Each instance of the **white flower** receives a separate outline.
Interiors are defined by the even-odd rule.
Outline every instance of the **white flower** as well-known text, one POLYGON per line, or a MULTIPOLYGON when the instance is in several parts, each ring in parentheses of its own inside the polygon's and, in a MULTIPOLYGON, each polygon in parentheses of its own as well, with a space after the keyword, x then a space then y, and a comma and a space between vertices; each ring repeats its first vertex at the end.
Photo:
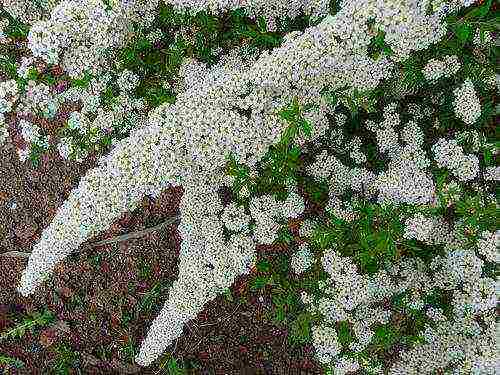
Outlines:
POLYGON ((305 208, 305 204, 304 199, 300 195, 293 191, 289 193, 289 194, 286 200, 282 203, 281 208, 282 216, 286 218, 296 218, 302 214, 305 208))
POLYGON ((419 241, 425 242, 431 237, 434 226, 434 221, 430 218, 426 218, 422 213, 417 213, 412 217, 408 218, 405 223, 406 228, 405 229, 404 238, 409 239, 415 239, 419 241))
POLYGON ((19 123, 19 125, 21 128, 21 134, 25 141, 29 143, 36 143, 36 142, 41 136, 40 132, 40 128, 36 125, 29 122, 23 119, 21 119, 19 123))
POLYGON ((473 155, 463 155, 459 162, 458 167, 453 171, 456 177, 461 181, 468 181, 474 179, 478 175, 479 171, 479 160, 477 156, 473 155))
POLYGON ((31 152, 31 148, 28 147, 24 149, 17 149, 17 153, 19 157, 20 161, 24 162, 25 161, 27 160, 31 152))
POLYGON ((307 244, 303 244, 297 252, 292 255, 291 266, 293 270, 296 274, 300 274, 308 269, 312 265, 314 260, 313 255, 310 250, 307 244))
POLYGON ((494 233, 487 231, 483 231, 477 243, 478 250, 479 254, 483 256, 489 262, 498 262, 498 252, 499 232, 494 233))
POLYGON ((133 72, 129 70, 124 70, 119 77, 117 81, 117 83, 121 91, 130 92, 134 90, 139 84, 139 77, 133 72))
POLYGON ((233 202, 225 207, 221 218, 226 228, 232 231, 238 231, 242 230, 246 228, 250 222, 250 217, 245 212, 244 207, 238 206, 233 202))
POLYGON ((453 103, 456 116, 467 124, 472 125, 478 120, 481 115, 481 105, 471 80, 467 79, 461 86, 457 88, 453 91, 454 95, 454 101, 453 103))
POLYGON ((61 138, 60 141, 57 146, 58 151, 61 157, 65 159, 69 159, 69 157, 73 151, 73 146, 70 139, 68 138, 61 138))
POLYGON ((73 111, 75 112, 71 112, 68 121, 68 127, 73 130, 78 130, 81 134, 85 134, 87 130, 88 125, 88 121, 85 115, 79 112, 73 111))
POLYGON ((316 325, 312 327, 312 331, 313 345, 316 351, 316 355, 321 363, 326 364, 332 361, 340 354, 341 346, 338 341, 336 332, 334 328, 328 326, 322 325, 316 325))
POLYGON ((7 129, 5 126, 1 125, 0 126, 0 146, 4 144, 8 139, 9 138, 9 134, 7 129))

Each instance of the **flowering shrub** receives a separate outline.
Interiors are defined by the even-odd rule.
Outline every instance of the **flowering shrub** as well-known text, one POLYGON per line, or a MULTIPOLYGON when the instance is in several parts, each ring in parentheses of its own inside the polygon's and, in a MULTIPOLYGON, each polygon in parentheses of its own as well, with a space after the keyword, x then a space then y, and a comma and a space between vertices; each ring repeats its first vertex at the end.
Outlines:
MULTIPOLYGON (((317 360, 329 374, 352 372, 402 374, 434 373, 495 374, 495 354, 497 286, 495 274, 497 240, 495 184, 499 178, 494 121, 498 80, 495 71, 497 23, 493 17, 492 1, 394 1, 354 0, 332 1, 132 1, 64 0, 52 3, 34 19, 20 19, 31 24, 27 36, 29 53, 19 61, 3 54, 2 66, 8 79, 0 84, 1 115, 35 113, 51 119, 64 102, 78 103, 80 108, 69 113, 56 147, 63 158, 83 161, 90 151, 107 153, 80 181, 34 247, 18 288, 22 295, 32 294, 66 256, 88 239, 106 229, 123 212, 135 209, 144 195, 156 196, 168 186, 182 185, 179 274, 160 313, 151 326, 135 361, 147 367, 182 333, 183 326, 242 275, 250 275, 252 291, 272 286, 274 323, 290 325, 290 345, 314 344, 317 360), (284 244, 293 250, 293 256, 259 260, 257 247, 284 244), (232 202, 222 204, 217 192, 223 184, 232 190, 232 202), (231 27, 223 32, 221 17, 225 14, 231 27)), ((22 118, 17 125, 28 147, 19 151, 21 160, 52 147, 47 136, 37 126, 22 118)), ((9 4, 7 39, 19 38, 13 32, 19 5, 9 4)), ((10 137, 1 125, 0 142, 10 137)))

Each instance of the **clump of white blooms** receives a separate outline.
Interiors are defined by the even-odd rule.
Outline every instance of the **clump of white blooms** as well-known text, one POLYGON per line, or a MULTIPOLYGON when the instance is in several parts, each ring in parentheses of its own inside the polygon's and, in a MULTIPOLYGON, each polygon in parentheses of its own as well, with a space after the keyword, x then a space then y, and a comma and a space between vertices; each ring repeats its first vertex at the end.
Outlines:
POLYGON ((473 43, 478 46, 482 47, 489 46, 493 43, 494 39, 491 32, 486 30, 485 29, 482 33, 479 28, 477 28, 473 39, 473 43))
POLYGON ((473 84, 471 80, 467 79, 462 85, 453 90, 454 100, 453 104, 455 113, 456 116, 467 124, 472 125, 478 120, 481 115, 481 105, 473 84))
POLYGON ((28 37, 28 46, 35 57, 39 57, 52 64, 62 62, 63 69, 73 78, 81 78, 85 69, 96 74, 109 65, 111 60, 105 56, 106 49, 122 47, 132 35, 130 31, 133 21, 147 25, 152 21, 153 12, 159 1, 127 0, 116 1, 111 9, 107 9, 105 4, 99 0, 88 0, 82 1, 64 0, 57 4, 50 14, 50 19, 35 22, 30 29, 28 37))
POLYGON ((498 262, 498 252, 499 234, 498 232, 494 233, 489 232, 484 230, 481 234, 477 244, 479 254, 484 257, 485 260, 489 262, 498 262))
POLYGON ((238 206, 233 202, 225 207, 221 218, 225 226, 228 230, 235 231, 240 231, 246 228, 250 222, 250 217, 246 214, 243 206, 238 206))
POLYGON ((5 121, 5 116, 7 113, 12 111, 19 97, 17 84, 15 80, 8 80, 0 82, 0 145, 2 145, 7 141, 9 137, 9 133, 5 121))
POLYGON ((304 238, 307 237, 311 237, 317 224, 314 220, 309 219, 305 219, 301 224, 299 230, 299 236, 304 238))
POLYGON ((285 2, 278 0, 178 0, 169 0, 169 3, 173 5, 176 9, 190 9, 194 12, 202 10, 209 10, 216 14, 228 10, 240 8, 244 8, 250 18, 264 17, 266 21, 268 30, 272 31, 276 31, 278 17, 286 17, 295 18, 303 11, 307 14, 316 17, 322 16, 328 14, 329 0, 296 0, 289 2, 285 2))
POLYGON ((291 264, 292 269, 296 274, 300 274, 310 268, 314 261, 314 257, 306 243, 304 243, 297 252, 292 255, 291 264))
POLYGON ((58 0, 46 0, 42 1, 20 0, 3 0, 2 5, 5 10, 14 17, 25 23, 30 24, 43 18, 46 13, 53 9, 55 5, 60 1, 58 0))
POLYGON ((127 92, 130 92, 134 90, 139 84, 139 78, 136 74, 129 70, 124 70, 119 77, 117 81, 118 86, 120 90, 127 92))
POLYGON ((57 147, 59 154, 62 158, 67 160, 74 151, 72 143, 70 139, 66 137, 64 137, 60 139, 58 144, 57 147))
POLYGON ((460 70, 461 66, 457 56, 451 55, 443 58, 443 60, 433 59, 429 60, 427 64, 424 68, 422 72, 425 78, 429 81, 435 81, 443 77, 449 77, 454 75, 460 70))
POLYGON ((483 175, 485 180, 498 181, 500 181, 500 167, 487 167, 484 172, 483 175))
POLYGON ((412 217, 408 218, 405 223, 405 230, 404 237, 408 239, 415 239, 424 242, 428 240, 433 233, 432 232, 434 226, 434 222, 432 218, 426 218, 423 214, 419 213, 412 217))
POLYGON ((277 239, 280 228, 280 224, 276 221, 281 217, 281 202, 277 201, 272 195, 264 195, 259 197, 254 197, 250 202, 249 207, 252 218, 255 222, 256 226, 253 233, 255 241, 260 244, 272 244, 277 239))
POLYGON ((7 128, 4 124, 1 124, 0 127, 0 146, 1 146, 8 140, 9 136, 9 134, 7 128))
POLYGON ((448 168, 460 181, 467 181, 475 178, 479 172, 479 161, 477 156, 471 154, 469 155, 464 154, 461 146, 454 140, 439 139, 437 143, 432 146, 432 150, 434 154, 434 158, 439 168, 448 168))
POLYGON ((313 346, 314 345, 316 352, 316 356, 321 364, 326 364, 330 362, 340 353, 341 347, 338 341, 337 334, 334 328, 324 325, 316 325, 312 327, 313 346))
POLYGON ((291 191, 285 201, 281 203, 281 213, 283 217, 288 218, 298 218, 303 212, 305 208, 305 203, 303 198, 295 191, 291 191))

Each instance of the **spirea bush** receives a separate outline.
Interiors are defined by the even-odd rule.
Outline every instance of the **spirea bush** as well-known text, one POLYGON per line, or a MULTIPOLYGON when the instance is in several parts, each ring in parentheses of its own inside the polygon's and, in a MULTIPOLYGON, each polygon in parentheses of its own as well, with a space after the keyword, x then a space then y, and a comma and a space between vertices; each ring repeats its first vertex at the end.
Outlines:
POLYGON ((71 103, 80 108, 71 112, 52 145, 44 131, 24 118, 15 123, 27 145, 18 151, 22 163, 28 158, 35 163, 45 151, 55 146, 62 158, 83 163, 90 152, 102 154, 99 164, 83 177, 35 244, 18 288, 23 296, 31 295, 49 277, 56 265, 90 238, 107 229, 123 212, 135 209, 144 195, 156 196, 167 187, 182 185, 179 274, 158 317, 153 322, 135 359, 143 367, 152 364, 182 332, 183 326, 242 275, 248 275, 252 291, 272 288, 274 324, 289 326, 289 345, 313 344, 317 360, 327 373, 412 374, 437 373, 462 374, 494 374, 496 366, 496 308, 499 289, 495 274, 498 242, 496 183, 499 179, 498 140, 495 125, 498 106, 498 19, 493 1, 382 0, 300 1, 61 0, 49 2, 23 17, 28 1, 5 2, 2 10, 0 108, 0 142, 10 141, 4 119, 31 113, 51 120, 63 104, 71 103), (287 245, 294 255, 259 260, 257 246, 287 245), (220 201, 220 186, 232 189, 232 202, 220 201))

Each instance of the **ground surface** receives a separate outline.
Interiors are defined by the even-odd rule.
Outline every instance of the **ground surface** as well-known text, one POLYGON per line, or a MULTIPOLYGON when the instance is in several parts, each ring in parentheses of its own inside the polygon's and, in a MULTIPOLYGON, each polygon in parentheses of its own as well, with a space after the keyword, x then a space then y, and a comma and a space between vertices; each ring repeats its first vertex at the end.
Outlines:
MULTIPOLYGON (((23 298, 15 290, 27 259, 15 257, 0 257, 0 334, 12 328, 27 314, 47 308, 56 315, 54 322, 26 334, 22 337, 0 340, 0 355, 21 359, 25 366, 19 369, 0 365, 0 374, 51 374, 61 361, 60 347, 64 344, 77 359, 67 361, 69 374, 166 374, 169 370, 161 370, 158 363, 146 369, 133 365, 133 353, 125 348, 130 345, 137 350, 151 323, 160 310, 168 295, 168 285, 176 279, 178 252, 181 239, 173 224, 164 229, 141 238, 85 250, 81 249, 62 263, 48 282, 30 298, 23 298)), ((250 292, 245 288, 248 278, 242 278, 231 288, 232 301, 223 295, 208 304, 198 317, 187 325, 182 336, 168 350, 179 362, 192 369, 188 373, 211 374, 316 374, 320 372, 313 360, 314 354, 311 346, 292 348, 287 344, 287 331, 270 323, 265 313, 271 302, 267 292, 250 292)), ((44 159, 38 168, 32 167, 29 161, 20 163, 13 146, 20 142, 13 120, 10 130, 13 142, 0 149, 0 253, 15 251, 29 252, 53 217, 55 212, 88 169, 96 164, 96 158, 91 156, 82 164, 64 161, 54 152, 44 159)), ((157 200, 145 198, 140 208, 118 220, 104 233, 90 242, 140 230, 158 224, 177 213, 182 187, 165 191, 157 200)))

